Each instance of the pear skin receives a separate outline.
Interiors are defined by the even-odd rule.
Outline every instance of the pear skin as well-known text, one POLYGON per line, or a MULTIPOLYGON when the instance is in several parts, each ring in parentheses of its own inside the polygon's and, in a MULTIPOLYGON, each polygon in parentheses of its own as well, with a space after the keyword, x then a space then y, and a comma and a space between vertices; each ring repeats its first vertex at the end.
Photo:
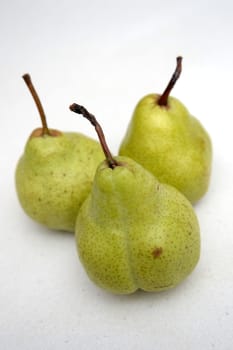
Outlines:
POLYGON ((52 229, 74 232, 75 222, 79 208, 91 190, 92 183, 97 166, 103 158, 103 154, 100 146, 98 142, 90 138, 78 133, 61 133, 57 136, 51 136, 47 135, 35 137, 35 133, 27 142, 23 156, 20 159, 16 168, 16 188, 19 200, 24 211, 34 220, 52 229))
POLYGON ((148 292, 165 290, 174 287, 190 274, 198 262, 200 254, 200 232, 197 218, 190 203, 181 193, 171 186, 161 183, 148 171, 131 159, 124 157, 113 157, 118 165, 111 169, 106 161, 100 164, 97 170, 91 192, 79 211, 76 226, 76 239, 78 254, 90 279, 99 286, 113 293, 122 294, 129 294, 141 289, 148 292))
POLYGON ((212 147, 210 137, 202 125, 195 117, 191 116, 183 104, 177 99, 172 97, 168 97, 168 102, 166 107, 160 106, 157 102, 160 96, 156 94, 149 94, 140 100, 134 112, 126 134, 121 144, 119 151, 119 155, 130 157, 142 165, 153 174, 157 177, 159 181, 172 185, 180 191, 193 203, 197 201, 207 192, 209 184, 211 171, 212 151, 212 147))

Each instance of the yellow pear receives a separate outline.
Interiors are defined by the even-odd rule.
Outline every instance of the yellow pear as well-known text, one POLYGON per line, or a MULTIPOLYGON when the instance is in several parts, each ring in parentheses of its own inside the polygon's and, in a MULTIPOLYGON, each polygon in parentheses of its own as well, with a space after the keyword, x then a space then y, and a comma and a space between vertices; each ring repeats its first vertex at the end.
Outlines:
POLYGON ((130 294, 139 289, 150 292, 164 290, 174 287, 190 274, 198 262, 200 251, 200 236, 198 220, 190 203, 179 191, 169 185, 163 184, 153 175, 132 159, 125 157, 113 157, 108 149, 102 129, 94 117, 82 106, 73 103, 71 110, 84 116, 95 126, 106 158, 99 166, 96 172, 91 192, 79 211, 76 226, 76 236, 77 248, 80 259, 90 279, 99 286, 111 292, 121 294, 130 294))
POLYGON ((73 232, 75 227, 75 222, 77 214, 81 205, 89 193, 97 166, 103 158, 102 150, 98 142, 80 133, 63 132, 48 128, 43 108, 34 87, 28 74, 24 74, 23 78, 30 90, 38 108, 42 123, 42 127, 33 131, 26 144, 24 152, 19 161, 16 168, 16 188, 19 200, 24 211, 34 220, 50 228, 60 230, 69 231, 73 232))
POLYGON ((211 172, 212 150, 211 141, 207 132, 198 120, 192 116, 183 104, 175 98, 169 96, 170 92, 181 73, 181 57, 178 57, 176 70, 163 94, 150 94, 142 98, 137 105, 135 109, 127 131, 119 150, 120 155, 130 157, 142 165, 156 176, 160 181, 171 185, 175 187, 180 191, 193 203, 199 200, 206 192, 208 188, 211 172))

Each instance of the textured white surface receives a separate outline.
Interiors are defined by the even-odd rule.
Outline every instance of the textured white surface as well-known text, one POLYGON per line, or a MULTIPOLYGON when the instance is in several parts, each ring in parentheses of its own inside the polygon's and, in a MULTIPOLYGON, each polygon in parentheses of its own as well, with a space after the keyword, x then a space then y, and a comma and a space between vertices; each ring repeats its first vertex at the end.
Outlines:
POLYGON ((233 60, 232 39, 233 25, 232 16, 233 6, 231 1, 164 1, 51 1, 10 1, 0 2, 0 78, 0 121, 1 125, 0 176, 0 206, 0 342, 2 350, 77 349, 130 349, 178 349, 233 350, 233 215, 232 98, 233 60), (41 227, 25 216, 18 203, 14 187, 14 170, 29 133, 40 124, 35 107, 20 75, 29 71, 38 90, 45 108, 49 125, 64 130, 79 130, 91 136, 96 137, 88 122, 72 114, 67 108, 71 102, 80 102, 96 115, 103 126, 110 148, 116 153, 134 107, 139 98, 150 92, 160 92, 165 86, 175 66, 175 57, 180 54, 184 56, 183 73, 173 92, 205 126, 212 137, 214 148, 213 174, 209 192, 196 208, 202 230, 202 251, 200 263, 192 275, 176 289, 157 294, 148 294, 140 292, 130 296, 113 296, 99 289, 89 281, 78 260, 72 235, 52 232, 41 227))

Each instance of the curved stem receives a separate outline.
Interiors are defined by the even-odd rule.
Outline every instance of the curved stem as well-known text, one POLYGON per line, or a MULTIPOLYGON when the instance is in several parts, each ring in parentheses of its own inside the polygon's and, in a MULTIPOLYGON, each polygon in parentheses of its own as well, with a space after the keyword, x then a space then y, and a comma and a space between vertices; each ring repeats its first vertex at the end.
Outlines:
POLYGON ((45 135, 50 135, 50 131, 49 131, 44 110, 38 95, 31 80, 31 78, 29 74, 24 74, 22 77, 26 84, 29 90, 30 91, 36 105, 41 119, 42 125, 42 134, 45 135))
POLYGON ((176 83, 181 73, 182 69, 182 57, 180 56, 176 58, 177 62, 177 63, 175 71, 172 76, 172 77, 163 93, 160 97, 158 101, 157 100, 158 105, 163 106, 167 106, 168 102, 168 98, 170 93, 172 89, 176 83))
POLYGON ((102 128, 96 119, 94 115, 90 114, 85 107, 82 106, 75 103, 69 107, 71 111, 75 112, 75 113, 83 115, 84 118, 88 119, 93 126, 94 126, 98 136, 100 142, 107 161, 110 168, 114 169, 118 164, 114 159, 110 151, 106 142, 104 134, 102 128))

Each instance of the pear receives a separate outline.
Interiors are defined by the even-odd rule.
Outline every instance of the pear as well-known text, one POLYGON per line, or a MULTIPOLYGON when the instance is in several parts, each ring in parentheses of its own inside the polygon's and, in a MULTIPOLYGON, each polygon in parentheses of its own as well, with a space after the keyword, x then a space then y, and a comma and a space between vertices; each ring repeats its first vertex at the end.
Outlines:
POLYGON ((127 156, 135 160, 156 176, 160 181, 171 185, 175 187, 180 191, 193 203, 197 201, 207 192, 209 184, 211 171, 212 149, 210 137, 207 132, 198 120, 190 114, 184 105, 177 99, 169 96, 170 92, 175 84, 180 75, 182 58, 177 56, 177 67, 167 87, 162 95, 156 94, 150 94, 142 98, 137 105, 134 111, 132 118, 122 142, 118 153, 123 156, 127 156))
POLYGON ((190 274, 198 262, 200 253, 200 233, 197 218, 190 203, 180 192, 170 185, 160 183, 156 177, 140 165, 130 158, 118 156, 113 158, 108 148, 101 128, 94 116, 90 114, 84 107, 74 104, 70 108, 74 112, 83 114, 95 127, 100 139, 106 158, 97 168, 91 192, 83 204, 79 212, 76 224, 76 240, 79 257, 91 280, 104 289, 117 294, 129 294, 141 289, 148 292, 165 290, 174 287, 190 274))
POLYGON ((34 220, 52 229, 74 232, 75 222, 79 208, 89 193, 93 180, 96 169, 100 161, 104 158, 100 144, 96 141, 80 133, 64 132, 48 128, 43 108, 31 80, 30 75, 24 74, 23 78, 29 89, 33 97, 38 108, 42 123, 42 128, 35 129, 30 136, 26 144, 24 152, 17 165, 16 170, 16 188, 19 200, 24 211, 34 220))

